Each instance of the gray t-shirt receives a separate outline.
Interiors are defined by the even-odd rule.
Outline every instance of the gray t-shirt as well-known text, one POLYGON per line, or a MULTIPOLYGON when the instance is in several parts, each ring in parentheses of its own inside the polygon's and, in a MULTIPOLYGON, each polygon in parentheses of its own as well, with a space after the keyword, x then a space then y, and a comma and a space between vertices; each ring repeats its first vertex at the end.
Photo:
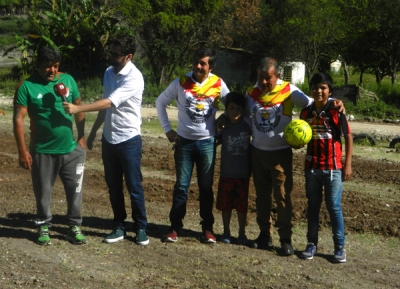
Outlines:
POLYGON ((236 178, 246 178, 250 177, 250 146, 251 128, 243 119, 239 124, 233 124, 227 123, 221 134, 222 145, 221 152, 221 160, 220 175, 225 177, 236 178))

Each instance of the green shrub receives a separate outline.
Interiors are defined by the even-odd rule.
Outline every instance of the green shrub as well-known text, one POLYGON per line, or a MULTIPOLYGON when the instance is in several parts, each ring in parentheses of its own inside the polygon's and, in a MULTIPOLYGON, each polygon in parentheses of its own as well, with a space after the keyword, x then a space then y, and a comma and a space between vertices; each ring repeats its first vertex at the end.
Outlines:
POLYGON ((1 18, 0 34, 8 34, 6 33, 15 34, 25 34, 28 32, 29 28, 29 22, 27 18, 22 18, 14 16, 6 16, 1 18))
POLYGON ((87 79, 77 80, 78 87, 81 95, 82 100, 85 102, 92 102, 102 98, 103 91, 103 87, 101 82, 102 82, 100 78, 89 78, 87 79))
POLYGON ((396 85, 388 84, 382 84, 377 90, 377 94, 381 100, 390 105, 393 105, 400 109, 400 86, 395 84, 396 85))
POLYGON ((9 71, 9 69, 6 71, 4 68, 0 70, 0 95, 10 97, 14 95, 16 85, 20 82, 14 79, 9 71))
POLYGON ((381 100, 377 101, 373 101, 364 99, 360 99, 356 105, 350 102, 346 103, 346 115, 366 116, 382 119, 396 119, 400 118, 400 109, 397 108, 391 105, 386 104, 385 102, 381 100))
POLYGON ((151 82, 149 83, 145 81, 145 86, 143 94, 142 105, 155 105, 155 102, 157 98, 166 87, 166 85, 163 86, 159 86, 152 83, 151 82))
POLYGON ((16 36, 8 35, 4 35, 0 36, 0 47, 6 47, 10 46, 15 45, 17 41, 15 37, 16 36))

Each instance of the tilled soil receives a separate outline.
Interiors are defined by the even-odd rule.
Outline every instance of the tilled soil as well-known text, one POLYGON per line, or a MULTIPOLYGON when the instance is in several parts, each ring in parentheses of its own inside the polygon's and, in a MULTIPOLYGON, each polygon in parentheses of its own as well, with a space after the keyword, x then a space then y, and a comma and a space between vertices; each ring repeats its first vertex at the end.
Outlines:
MULTIPOLYGON (((15 142, 10 129, 0 129, 0 190, 1 194, 0 219, 0 264, 3 269, 0 279, 0 288, 22 288, 35 287, 60 288, 152 288, 358 288, 369 286, 373 288, 399 288, 400 259, 397 247, 383 261, 371 252, 365 252, 352 240, 349 261, 340 268, 330 263, 331 244, 328 236, 325 246, 320 248, 321 258, 314 258, 312 267, 298 258, 282 258, 271 252, 266 252, 241 246, 215 244, 212 248, 199 243, 198 194, 195 171, 189 193, 187 215, 182 237, 177 244, 163 244, 159 241, 168 227, 168 214, 171 203, 171 193, 175 178, 174 171, 173 151, 164 136, 143 136, 143 157, 142 161, 147 211, 149 219, 148 233, 151 240, 149 247, 140 248, 133 244, 131 235, 127 241, 111 245, 101 244, 101 240, 111 227, 112 216, 101 162, 100 141, 96 141, 94 150, 88 152, 84 181, 84 220, 83 229, 90 242, 84 246, 72 246, 63 239, 67 228, 63 225, 66 206, 61 184, 57 181, 53 198, 54 221, 52 246, 42 248, 35 244, 36 235, 31 222, 35 212, 35 204, 29 172, 19 167, 15 142)), ((391 162, 384 159, 377 161, 353 157, 353 180, 357 185, 350 190, 344 186, 343 199, 346 233, 351 240, 351 236, 360 233, 372 233, 379 238, 398 238, 400 226, 400 178, 399 163, 391 162), (377 187, 376 198, 363 190, 372 183, 377 187)), ((306 200, 304 190, 303 165, 304 155, 301 151, 294 154, 294 189, 292 193, 294 234, 294 245, 302 249, 305 243, 304 226, 306 219, 306 200), (303 228, 300 234, 294 228, 303 228)), ((251 184, 249 197, 248 236, 254 238, 258 233, 256 222, 255 191, 251 184)), ((321 234, 329 234, 329 216, 323 205, 321 212, 321 234)), ((217 235, 221 233, 220 213, 215 210, 217 235)), ((215 172, 214 192, 217 192, 218 168, 215 172)), ((274 245, 279 246, 278 238, 274 236, 274 245)))

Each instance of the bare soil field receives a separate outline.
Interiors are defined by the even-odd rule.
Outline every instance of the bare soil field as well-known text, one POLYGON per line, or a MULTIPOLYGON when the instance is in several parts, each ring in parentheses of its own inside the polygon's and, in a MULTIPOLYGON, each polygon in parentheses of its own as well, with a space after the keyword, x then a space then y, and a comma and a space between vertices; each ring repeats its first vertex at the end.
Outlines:
MULTIPOLYGON (((31 221, 35 213, 35 202, 29 173, 18 166, 18 156, 12 132, 11 116, 0 116, 0 288, 243 288, 400 288, 400 162, 391 160, 385 155, 376 160, 355 155, 353 161, 353 181, 344 184, 343 203, 346 233, 347 264, 332 264, 333 247, 329 224, 329 217, 324 206, 321 212, 321 239, 318 254, 312 261, 300 259, 300 253, 305 247, 306 200, 305 196, 303 171, 304 151, 299 149, 294 155, 294 174, 295 184, 292 196, 294 210, 293 215, 293 243, 296 255, 281 258, 277 253, 279 238, 275 231, 273 238, 276 248, 270 251, 253 249, 233 243, 229 245, 218 242, 212 245, 200 243, 200 220, 198 208, 198 192, 195 171, 189 193, 187 214, 182 237, 174 245, 160 242, 169 225, 168 218, 175 176, 174 171, 173 151, 165 136, 143 132, 143 181, 149 225, 147 231, 151 243, 146 247, 137 246, 133 241, 134 234, 128 229, 128 238, 116 244, 102 244, 103 237, 110 231, 112 215, 102 166, 100 140, 96 140, 94 150, 88 151, 83 188, 83 231, 88 240, 88 244, 80 246, 69 244, 65 239, 67 228, 64 224, 66 205, 61 183, 57 180, 52 199, 53 225, 51 229, 52 245, 43 247, 36 245, 36 232, 31 221)), ((247 234, 250 239, 257 238, 259 231, 256 223, 255 192, 251 182, 250 190, 247 234)), ((214 230, 218 237, 222 234, 221 214, 215 209, 216 222, 214 230)), ((154 121, 155 109, 142 115, 144 120, 154 121)), ((217 190, 219 159, 218 155, 214 181, 214 194, 217 190)), ((232 214, 232 235, 236 236, 237 228, 236 215, 232 214)), ((400 160, 400 152, 395 149, 386 153, 400 160)), ((388 135, 400 135, 400 126, 396 126, 388 135)))

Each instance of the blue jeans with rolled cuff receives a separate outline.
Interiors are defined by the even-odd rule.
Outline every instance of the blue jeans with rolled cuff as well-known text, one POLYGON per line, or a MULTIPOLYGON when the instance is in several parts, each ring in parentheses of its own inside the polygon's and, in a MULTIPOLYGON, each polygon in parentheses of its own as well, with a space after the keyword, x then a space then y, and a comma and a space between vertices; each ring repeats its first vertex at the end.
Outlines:
POLYGON ((308 201, 308 208, 307 212, 308 224, 308 228, 307 237, 308 241, 318 245, 318 233, 320 216, 320 212, 323 196, 323 192, 324 190, 325 203, 330 216, 330 221, 332 230, 334 245, 335 247, 339 246, 344 247, 345 238, 344 231, 344 221, 341 202, 342 194, 342 170, 332 170, 308 169, 305 170, 306 190, 306 194, 308 201))

